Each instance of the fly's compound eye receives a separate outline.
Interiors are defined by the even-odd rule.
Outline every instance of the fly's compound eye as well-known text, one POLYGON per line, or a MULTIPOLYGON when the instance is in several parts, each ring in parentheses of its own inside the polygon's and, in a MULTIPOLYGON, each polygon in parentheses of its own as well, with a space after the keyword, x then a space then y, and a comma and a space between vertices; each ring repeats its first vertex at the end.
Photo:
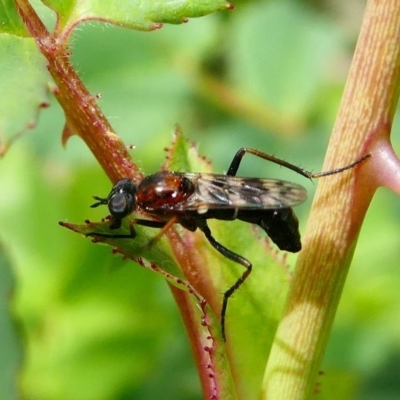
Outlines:
POLYGON ((136 202, 136 187, 132 180, 125 178, 117 182, 113 187, 109 195, 107 200, 110 213, 114 218, 120 220, 130 214, 133 210, 135 206, 136 202))
POLYGON ((128 215, 133 211, 133 207, 134 201, 132 195, 129 193, 124 192, 120 192, 114 194, 109 200, 108 207, 111 214, 114 217, 121 219, 128 215))

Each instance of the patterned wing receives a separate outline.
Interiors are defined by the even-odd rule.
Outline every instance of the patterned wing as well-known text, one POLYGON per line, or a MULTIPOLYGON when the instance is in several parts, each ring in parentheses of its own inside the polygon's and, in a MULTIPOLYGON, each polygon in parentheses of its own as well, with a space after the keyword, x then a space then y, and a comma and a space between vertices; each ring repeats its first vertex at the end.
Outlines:
POLYGON ((307 196, 306 189, 299 185, 294 183, 280 180, 242 177, 213 174, 195 174, 187 173, 183 175, 188 178, 195 184, 195 193, 184 201, 174 206, 175 210, 196 210, 199 212, 205 212, 209 209, 273 209, 288 208, 300 204, 306 200, 307 196))

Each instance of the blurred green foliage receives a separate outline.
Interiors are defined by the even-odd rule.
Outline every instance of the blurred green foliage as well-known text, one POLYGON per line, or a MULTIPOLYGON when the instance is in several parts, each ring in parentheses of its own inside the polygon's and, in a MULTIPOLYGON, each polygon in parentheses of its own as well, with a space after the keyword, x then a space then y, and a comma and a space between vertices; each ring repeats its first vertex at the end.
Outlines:
MULTIPOLYGON (((109 190, 109 182, 83 143, 76 137, 71 138, 65 150, 60 146, 60 135, 64 121, 60 107, 53 101, 51 107, 41 113, 37 128, 23 137, 13 146, 0 164, 1 315, 0 336, 2 368, 0 372, 0 399, 18 398, 14 384, 16 373, 28 399, 156 399, 193 400, 202 397, 183 326, 165 282, 157 276, 112 254, 108 247, 96 245, 58 226, 57 221, 81 222, 85 219, 98 220, 104 216, 104 210, 90 209, 91 195, 106 195, 109 190), (12 312, 18 323, 13 330, 8 310, 13 287, 12 312), (21 333, 24 347, 21 361, 21 333)), ((227 168, 235 151, 242 146, 255 147, 315 171, 320 169, 351 58, 359 20, 340 18, 340 3, 332 10, 318 10, 293 0, 278 2, 261 1, 239 2, 235 10, 201 18, 180 26, 166 26, 157 32, 143 33, 88 22, 74 33, 72 43, 73 63, 92 93, 102 93, 101 107, 115 129, 127 143, 137 145, 131 155, 146 173, 155 172, 161 164, 175 123, 179 123, 190 138, 199 143, 201 153, 213 160, 215 172, 223 172, 227 168), (220 89, 206 85, 209 76, 236 90, 230 98, 223 97, 220 89), (235 108, 239 99, 267 117, 263 120, 235 108)), ((380 190, 374 199, 366 219, 340 305, 318 387, 320 399, 339 399, 386 400, 398 398, 400 391, 400 275, 398 269, 400 254, 400 210, 398 198, 386 190, 380 190)), ((250 157, 243 162, 242 175, 272 177, 293 180, 306 186, 312 199, 314 185, 280 168, 250 157)), ((303 231, 311 200, 297 209, 303 231)), ((400 142, 397 122, 393 134, 394 147, 398 149, 400 142)))

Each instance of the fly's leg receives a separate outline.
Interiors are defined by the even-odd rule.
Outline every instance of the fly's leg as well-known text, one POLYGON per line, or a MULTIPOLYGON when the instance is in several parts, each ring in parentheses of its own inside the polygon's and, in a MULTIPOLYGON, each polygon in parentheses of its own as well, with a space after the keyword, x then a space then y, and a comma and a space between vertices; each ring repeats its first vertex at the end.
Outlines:
MULTIPOLYGON (((92 232, 87 233, 85 236, 95 237, 112 238, 120 238, 118 239, 130 238, 132 239, 136 237, 136 232, 133 225, 138 225, 155 228, 163 228, 167 224, 162 221, 157 221, 141 219, 132 219, 129 224, 130 234, 112 234, 92 232)), ((111 224, 110 229, 116 229, 120 227, 121 221, 115 225, 113 220, 112 226, 111 224)))
POLYGON ((233 294, 245 281, 251 272, 252 268, 252 264, 245 258, 231 251, 215 240, 207 223, 205 220, 200 220, 197 225, 199 229, 203 232, 208 240, 215 249, 221 254, 227 258, 241 265, 246 268, 246 269, 236 282, 224 293, 221 311, 221 331, 224 342, 226 340, 225 325, 225 320, 227 309, 229 299, 233 294))
MULTIPOLYGON (((113 234, 90 232, 85 235, 86 236, 95 237, 125 239, 134 239, 136 236, 136 232, 134 228, 135 225, 139 225, 148 227, 153 228, 157 228, 161 229, 157 234, 146 243, 141 246, 141 250, 147 249, 153 246, 165 233, 173 224, 177 222, 176 218, 172 218, 166 222, 164 221, 158 221, 142 219, 132 219, 129 224, 130 234, 113 234)), ((117 220, 112 222, 110 229, 118 229, 121 225, 121 221, 117 220)))
POLYGON ((241 148, 235 155, 231 163, 227 173, 228 176, 235 176, 237 172, 243 157, 247 153, 253 154, 258 157, 272 162, 287 168, 293 171, 298 173, 303 176, 310 179, 314 178, 318 178, 339 173, 352 168, 359 164, 371 156, 371 154, 367 154, 354 162, 343 167, 338 168, 328 171, 317 173, 313 173, 306 170, 297 166, 286 161, 252 148, 241 148))
MULTIPOLYGON (((161 224, 156 227, 162 228, 161 229, 151 240, 150 238, 149 242, 144 246, 147 247, 152 247, 166 232, 173 224, 177 222, 176 218, 171 218, 168 222, 164 222, 152 221, 150 222, 155 222, 161 224)), ((151 227, 155 227, 154 225, 151 227)))

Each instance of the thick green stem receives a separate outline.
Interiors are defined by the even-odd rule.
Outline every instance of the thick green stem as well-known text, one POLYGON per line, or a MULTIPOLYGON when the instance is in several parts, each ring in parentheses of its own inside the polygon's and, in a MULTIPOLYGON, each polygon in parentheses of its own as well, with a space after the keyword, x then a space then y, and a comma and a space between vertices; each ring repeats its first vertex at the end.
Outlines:
POLYGON ((277 332, 273 346, 269 363, 264 377, 262 399, 285 400, 308 399, 313 391, 315 382, 325 350, 326 345, 363 219, 374 192, 379 185, 384 184, 383 169, 390 175, 394 170, 390 169, 388 159, 389 137, 394 111, 398 100, 400 53, 400 3, 396 0, 370 0, 367 4, 363 23, 338 116, 334 127, 323 170, 328 170, 356 160, 367 153, 371 153, 372 157, 351 171, 321 179, 314 201, 304 241, 304 249, 299 257, 291 287, 285 313, 277 332))

